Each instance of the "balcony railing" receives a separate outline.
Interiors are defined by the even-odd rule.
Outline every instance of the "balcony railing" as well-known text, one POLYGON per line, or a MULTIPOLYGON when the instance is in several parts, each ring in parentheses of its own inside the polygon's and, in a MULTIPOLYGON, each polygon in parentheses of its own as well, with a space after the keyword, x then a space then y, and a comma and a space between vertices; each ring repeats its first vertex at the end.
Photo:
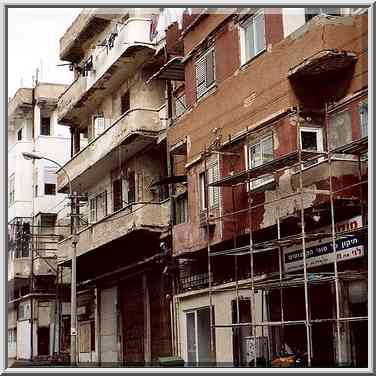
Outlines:
MULTIPOLYGON (((84 178, 83 174, 90 168, 103 159, 111 154, 120 145, 132 141, 134 145, 136 139, 140 139, 139 148, 143 147, 152 141, 165 126, 161 120, 164 115, 164 106, 158 109, 136 108, 130 110, 124 114, 100 135, 89 143, 86 147, 78 152, 64 167, 73 183, 77 177, 84 178)), ((60 171, 58 174, 58 190, 60 190, 68 184, 66 175, 60 171)), ((132 151, 137 152, 137 144, 132 151)))
MULTIPOLYGON (((69 112, 82 100, 86 101, 88 96, 84 94, 90 90, 102 85, 102 81, 109 83, 114 75, 113 70, 125 66, 125 63, 122 64, 120 60, 129 48, 133 46, 144 46, 151 47, 150 34, 150 20, 142 18, 129 18, 124 25, 119 26, 118 34, 114 40, 112 49, 107 46, 96 46, 92 56, 92 66, 85 76, 80 75, 68 88, 61 96, 58 102, 57 108, 59 121, 64 121, 65 117, 70 118, 69 112), (108 71, 112 68, 111 73, 108 71)), ((127 59, 127 71, 132 72, 131 66, 139 63, 135 60, 131 60, 127 59)))
MULTIPOLYGON (((98 248, 114 240, 118 239, 138 230, 161 232, 167 229, 169 221, 169 201, 164 202, 146 203, 136 203, 123 209, 109 215, 94 223, 89 225, 79 232, 79 240, 77 244, 77 254, 78 256, 98 248)), ((58 243, 58 253, 62 260, 68 260, 71 256, 71 236, 58 243)))

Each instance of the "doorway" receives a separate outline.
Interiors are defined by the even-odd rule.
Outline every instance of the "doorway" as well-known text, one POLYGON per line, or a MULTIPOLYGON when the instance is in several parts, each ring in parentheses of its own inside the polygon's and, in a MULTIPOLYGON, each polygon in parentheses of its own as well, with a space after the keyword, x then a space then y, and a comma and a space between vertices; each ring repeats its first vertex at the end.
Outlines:
POLYGON ((37 333, 38 345, 38 356, 48 356, 49 354, 49 350, 50 328, 48 327, 38 327, 37 333))
MULTIPOLYGON (((211 351, 211 339, 210 316, 210 307, 206 307, 191 311, 186 313, 187 335, 187 345, 188 363, 192 365, 207 366, 213 363, 214 357, 211 351)), ((212 316, 214 322, 214 308, 212 316)))

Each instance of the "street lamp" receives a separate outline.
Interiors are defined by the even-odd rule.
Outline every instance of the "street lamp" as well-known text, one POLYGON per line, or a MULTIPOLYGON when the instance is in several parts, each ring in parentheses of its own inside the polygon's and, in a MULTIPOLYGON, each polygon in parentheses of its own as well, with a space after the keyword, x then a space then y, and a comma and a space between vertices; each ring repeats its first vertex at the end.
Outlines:
POLYGON ((76 342, 77 334, 77 311, 76 278, 77 267, 76 260, 76 247, 78 240, 78 207, 77 196, 75 192, 72 192, 72 186, 71 181, 67 172, 61 164, 49 158, 34 153, 28 152, 23 152, 22 155, 26 160, 39 160, 43 159, 51 162, 58 166, 65 174, 67 178, 68 182, 69 190, 69 197, 71 200, 71 214, 73 218, 72 245, 73 250, 72 255, 71 282, 71 347, 70 351, 71 353, 71 364, 76 366, 77 340, 76 342))

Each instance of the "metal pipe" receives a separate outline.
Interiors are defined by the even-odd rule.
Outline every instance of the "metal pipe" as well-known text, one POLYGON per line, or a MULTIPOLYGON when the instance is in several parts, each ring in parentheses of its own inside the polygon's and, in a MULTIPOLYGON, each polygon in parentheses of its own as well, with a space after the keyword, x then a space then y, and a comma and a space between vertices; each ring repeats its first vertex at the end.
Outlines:
POLYGON ((302 245, 303 261, 304 283, 305 308, 306 324, 307 353, 308 361, 308 367, 311 367, 312 350, 311 349, 311 336, 309 318, 310 320, 309 313, 308 290, 307 268, 306 257, 305 227, 304 208, 303 185, 303 168, 301 156, 302 150, 301 138, 300 129, 300 109, 298 105, 297 112, 297 141, 299 161, 299 184, 300 190, 301 220, 301 227, 302 245))
POLYGON ((335 289, 336 311, 336 319, 337 317, 336 325, 338 353, 338 362, 341 366, 342 362, 342 353, 341 332, 340 321, 339 323, 340 316, 339 293, 339 284, 337 262, 336 235, 335 223, 334 198, 333 190, 332 169, 332 156, 330 150, 331 149, 330 142, 330 130, 328 114, 328 106, 326 102, 325 107, 325 121, 327 137, 328 165, 329 182, 330 202, 331 222, 332 244, 333 253, 334 261, 334 277, 335 289))
POLYGON ((212 359, 214 362, 215 358, 214 338, 215 332, 215 328, 213 324, 213 312, 212 289, 212 285, 211 262, 210 256, 211 252, 210 238, 209 215, 209 203, 208 186, 207 155, 206 145, 204 148, 204 192, 206 211, 206 234, 207 238, 208 270, 208 277, 209 299, 209 303, 210 335, 210 346, 212 359))

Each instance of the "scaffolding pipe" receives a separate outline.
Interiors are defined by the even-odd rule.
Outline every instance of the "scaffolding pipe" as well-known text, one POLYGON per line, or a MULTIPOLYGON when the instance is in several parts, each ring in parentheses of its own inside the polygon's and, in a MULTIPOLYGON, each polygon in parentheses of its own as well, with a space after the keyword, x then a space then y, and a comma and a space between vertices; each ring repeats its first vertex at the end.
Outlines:
POLYGON ((335 293, 336 315, 337 320, 336 325, 338 353, 338 361, 341 366, 342 362, 342 343, 341 338, 340 315, 339 292, 339 283, 338 276, 337 259, 336 236, 335 224, 334 199, 333 189, 332 172, 332 156, 330 151, 331 147, 330 142, 330 135, 328 112, 328 106, 325 102, 325 116, 326 136, 328 155, 328 167, 329 181, 330 201, 331 223, 332 240, 332 244, 334 263, 334 275, 335 293))
POLYGON ((299 162, 299 186, 300 190, 301 220, 301 228, 303 261, 304 281, 305 310, 306 322, 307 351, 308 367, 311 367, 312 350, 311 347, 311 336, 309 320, 310 319, 309 314, 308 289, 307 269, 306 258, 305 228, 304 208, 303 185, 303 168, 301 156, 302 148, 301 136, 300 127, 300 109, 298 105, 297 112, 297 123, 296 121, 298 152, 299 162))
POLYGON ((210 347, 213 360, 215 359, 214 339, 215 331, 215 327, 213 323, 213 312, 212 289, 212 282, 211 263, 210 256, 211 252, 210 237, 209 214, 208 186, 207 182, 208 178, 207 163, 207 150, 205 145, 204 150, 204 192, 206 211, 206 226, 207 246, 208 268, 208 276, 209 298, 209 309, 210 331, 210 347))

